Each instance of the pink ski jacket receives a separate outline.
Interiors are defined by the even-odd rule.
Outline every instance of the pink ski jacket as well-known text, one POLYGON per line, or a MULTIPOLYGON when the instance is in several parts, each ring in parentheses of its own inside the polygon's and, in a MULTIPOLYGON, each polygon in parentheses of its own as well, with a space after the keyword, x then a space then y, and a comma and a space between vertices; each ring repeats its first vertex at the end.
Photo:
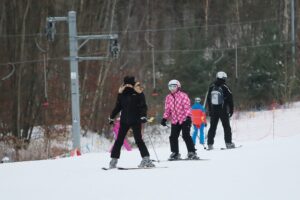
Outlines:
POLYGON ((185 121, 188 116, 191 117, 191 109, 190 100, 187 94, 179 90, 175 93, 171 93, 166 96, 165 103, 165 111, 163 117, 163 118, 171 120, 172 125, 173 124, 178 124, 176 123, 182 124, 184 120, 185 121))

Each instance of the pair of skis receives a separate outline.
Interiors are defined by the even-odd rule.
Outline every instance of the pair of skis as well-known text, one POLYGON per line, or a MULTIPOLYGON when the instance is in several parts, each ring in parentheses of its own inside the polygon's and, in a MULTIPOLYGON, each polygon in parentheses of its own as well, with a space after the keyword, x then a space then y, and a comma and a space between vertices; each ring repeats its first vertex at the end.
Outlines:
POLYGON ((209 149, 208 148, 205 150, 209 151, 218 150, 230 150, 240 148, 242 147, 242 145, 238 145, 238 146, 233 147, 235 148, 230 148, 222 147, 218 149, 219 148, 209 149))
MULTIPOLYGON (((119 170, 129 170, 146 169, 150 169, 165 168, 169 168, 166 166, 158 166, 154 167, 141 167, 143 168, 135 167, 122 167, 110 168, 106 168, 104 167, 101 169, 106 170, 116 169, 119 170)), ((158 161, 156 160, 152 160, 152 162, 165 162, 170 161, 168 162, 183 161, 206 161, 210 159, 191 159, 185 158, 187 159, 183 159, 169 160, 158 161)))
POLYGON ((159 161, 155 160, 151 160, 154 162, 168 162, 183 161, 206 161, 210 159, 205 159, 201 158, 197 159, 181 158, 179 159, 175 159, 173 160, 171 159, 159 161))
POLYGON ((152 169, 165 168, 169 168, 166 166, 158 166, 154 167, 122 167, 110 168, 106 168, 104 167, 101 169, 106 170, 110 170, 114 169, 121 170, 131 170, 146 169, 152 169))
MULTIPOLYGON (((106 170, 116 169, 119 170, 130 170, 147 169, 152 169, 165 168, 169 168, 166 166, 158 166, 154 167, 141 167, 143 168, 137 167, 124 167, 110 168, 106 168, 104 167, 101 169, 106 170)), ((190 161, 207 161, 211 159, 208 159, 202 158, 196 159, 182 158, 184 159, 168 160, 152 160, 152 162, 167 162, 190 161)), ((224 148, 219 148, 219 150, 229 150, 239 148, 243 146, 241 145, 239 145, 233 148, 228 148, 222 147, 224 148)), ((205 150, 212 151, 208 149, 207 149, 205 150)), ((211 149, 214 150, 218 150, 216 149, 211 149)))

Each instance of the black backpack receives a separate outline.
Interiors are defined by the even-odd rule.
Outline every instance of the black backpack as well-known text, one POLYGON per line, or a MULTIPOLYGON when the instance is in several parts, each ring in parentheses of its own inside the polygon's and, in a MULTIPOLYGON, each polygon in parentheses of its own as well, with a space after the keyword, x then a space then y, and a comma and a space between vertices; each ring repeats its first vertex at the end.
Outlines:
POLYGON ((223 90, 221 86, 218 86, 214 85, 212 90, 211 93, 211 104, 214 105, 222 105, 224 103, 224 99, 223 90))

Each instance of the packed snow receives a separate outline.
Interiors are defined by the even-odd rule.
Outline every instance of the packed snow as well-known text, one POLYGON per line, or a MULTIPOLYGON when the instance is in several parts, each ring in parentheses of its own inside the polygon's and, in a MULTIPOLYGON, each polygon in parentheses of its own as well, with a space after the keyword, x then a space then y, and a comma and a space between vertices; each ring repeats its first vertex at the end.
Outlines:
MULTIPOLYGON (((108 166, 110 159, 109 149, 111 145, 104 143, 106 151, 99 151, 94 141, 83 141, 85 153, 81 156, 39 161, 5 163, 0 165, 0 182, 1 200, 64 200, 68 199, 77 200, 176 200, 184 199, 195 200, 203 199, 210 200, 300 200, 300 194, 300 136, 299 132, 300 128, 299 118, 300 112, 300 103, 267 111, 236 112, 231 120, 234 143, 244 145, 240 148, 229 150, 220 150, 220 147, 224 147, 223 130, 221 126, 218 127, 214 151, 206 151, 197 142, 198 156, 209 160, 199 161, 185 161, 169 162, 165 161, 170 154, 168 139, 169 129, 160 128, 159 140, 146 130, 144 136, 152 158, 161 161, 156 166, 166 166, 167 168, 132 170, 125 171, 116 169, 107 171, 100 169, 108 166)), ((132 151, 123 150, 118 165, 124 167, 136 167, 141 160, 139 152, 136 148, 132 151)), ((186 156, 186 146, 180 137, 180 148, 182 156, 186 156)))

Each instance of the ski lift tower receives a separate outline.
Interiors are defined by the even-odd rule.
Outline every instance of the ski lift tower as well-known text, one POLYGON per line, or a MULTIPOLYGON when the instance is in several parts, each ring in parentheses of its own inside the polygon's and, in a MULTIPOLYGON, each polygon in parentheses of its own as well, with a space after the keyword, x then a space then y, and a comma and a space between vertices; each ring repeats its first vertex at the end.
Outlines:
POLYGON ((69 11, 67 17, 48 17, 47 20, 46 34, 49 41, 54 41, 55 34, 56 32, 55 27, 55 23, 63 21, 68 23, 69 33, 69 56, 67 59, 70 63, 71 92, 72 100, 72 135, 73 149, 81 150, 80 139, 81 134, 80 117, 79 87, 78 70, 78 62, 86 60, 86 61, 90 60, 110 60, 118 57, 120 49, 118 42, 118 34, 96 35, 86 35, 78 36, 76 26, 76 11, 69 11), (103 57, 79 57, 78 54, 79 49, 85 45, 89 40, 109 40, 109 54, 103 57), (78 41, 83 41, 81 43, 78 48, 78 41))

